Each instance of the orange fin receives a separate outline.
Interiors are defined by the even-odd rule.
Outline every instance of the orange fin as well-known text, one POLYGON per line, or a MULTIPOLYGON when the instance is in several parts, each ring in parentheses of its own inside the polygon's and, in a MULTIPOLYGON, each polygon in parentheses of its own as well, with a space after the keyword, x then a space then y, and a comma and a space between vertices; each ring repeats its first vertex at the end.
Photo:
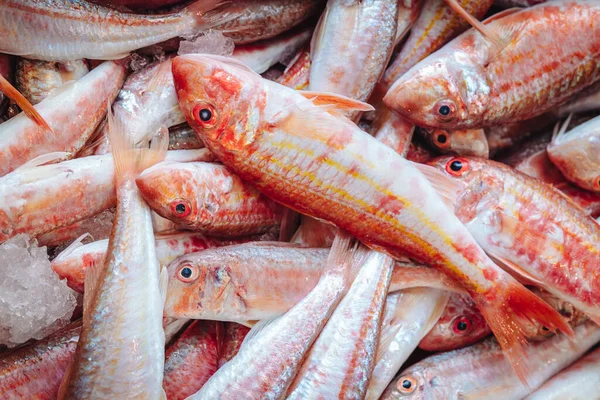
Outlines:
POLYGON ((557 311, 518 282, 507 276, 508 281, 505 286, 495 288, 493 293, 471 293, 478 308, 486 320, 503 350, 505 356, 513 368, 519 379, 528 387, 531 373, 536 369, 528 364, 526 350, 527 342, 525 335, 531 325, 536 322, 547 327, 553 331, 559 330, 571 337, 575 336, 573 330, 557 311))
POLYGON ((457 197, 462 188, 461 183, 457 180, 450 178, 434 167, 429 165, 412 162, 410 163, 424 175, 434 188, 438 194, 454 214, 455 206, 457 203, 457 197))
POLYGON ((367 103, 363 102, 344 96, 332 93, 309 91, 298 91, 302 95, 313 102, 316 106, 330 105, 341 111, 373 111, 374 107, 367 103))
POLYGON ((496 46, 500 50, 504 49, 507 45, 507 42, 500 37, 495 31, 486 26, 474 17, 463 8, 457 0, 445 0, 447 5, 456 13, 468 23, 481 34, 485 38, 496 46))
POLYGON ((39 127, 49 132, 53 131, 44 119, 27 99, 5 78, 0 74, 0 91, 6 95, 10 99, 16 103, 31 120, 35 122, 39 127))
POLYGON ((546 286, 540 280, 534 277, 522 268, 516 264, 502 256, 490 251, 486 251, 491 258, 500 266, 509 273, 513 272, 520 276, 515 278, 524 284, 543 288, 546 286), (519 278, 523 278, 522 282, 519 278))
POLYGON ((21 171, 25 169, 33 168, 49 164, 57 163, 73 158, 73 154, 69 152, 58 152, 54 152, 43 154, 30 160, 16 168, 15 171, 21 171))

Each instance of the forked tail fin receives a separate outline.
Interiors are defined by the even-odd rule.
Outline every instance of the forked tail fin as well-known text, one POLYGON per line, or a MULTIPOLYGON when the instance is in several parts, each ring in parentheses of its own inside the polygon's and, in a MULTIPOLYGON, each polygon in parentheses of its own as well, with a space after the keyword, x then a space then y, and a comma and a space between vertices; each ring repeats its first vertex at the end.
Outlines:
POLYGON ((505 355, 521 381, 529 387, 529 376, 532 372, 528 366, 525 348, 527 344, 526 335, 528 325, 535 321, 547 327, 553 331, 560 330, 572 338, 574 333, 571 327, 561 316, 558 312, 515 280, 511 279, 503 289, 494 293, 472 294, 474 300, 502 348, 505 355))
POLYGON ((5 78, 0 74, 0 91, 6 95, 10 99, 15 102, 32 121, 36 123, 39 127, 49 132, 53 132, 51 128, 30 102, 5 78))

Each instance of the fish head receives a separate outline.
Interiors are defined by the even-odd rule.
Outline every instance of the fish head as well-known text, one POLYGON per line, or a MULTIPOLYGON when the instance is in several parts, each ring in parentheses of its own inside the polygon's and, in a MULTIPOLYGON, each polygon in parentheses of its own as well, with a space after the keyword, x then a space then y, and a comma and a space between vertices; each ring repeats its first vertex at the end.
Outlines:
POLYGON ((485 336, 490 333, 490 329, 482 315, 478 311, 473 301, 467 296, 454 293, 450 297, 450 299, 443 314, 428 334, 419 342, 419 347, 424 350, 431 351, 445 351, 452 350, 464 347, 476 342, 485 336))
POLYGON ((436 376, 430 376, 430 371, 417 363, 403 372, 390 383, 380 398, 386 400, 399 400, 403 399, 412 400, 432 400, 449 397, 444 397, 445 393, 440 392, 436 389, 437 383, 436 376))
POLYGON ((593 119, 575 128, 569 133, 556 135, 548 146, 547 149, 548 156, 551 160, 567 179, 572 182, 585 189, 596 192, 600 192, 600 129, 597 128, 593 129, 593 119))
POLYGON ((262 78, 243 63, 227 57, 195 54, 176 57, 173 61, 172 69, 176 91, 181 109, 188 122, 209 149, 219 156, 222 160, 232 153, 241 152, 254 142, 259 127, 261 114, 265 106, 266 93, 261 83, 262 78))
POLYGON ((465 129, 453 130, 439 129, 421 128, 420 131, 428 142, 441 153, 446 154, 450 153, 459 155, 480 157, 485 158, 489 158, 489 148, 486 136, 483 129, 465 129))
POLYGON ((143 171, 135 180, 143 198, 156 213, 182 227, 194 230, 202 230, 213 222, 219 207, 219 198, 228 193, 232 186, 230 174, 226 169, 205 163, 176 163, 162 162, 143 171))
POLYGON ((476 63, 472 61, 470 56, 461 51, 451 54, 446 50, 441 50, 418 63, 392 85, 384 97, 383 102, 391 109, 418 126, 445 129, 456 129, 481 128, 482 120, 482 114, 488 99, 487 94, 490 90, 486 79, 486 75, 476 63))
POLYGON ((168 267, 168 275, 169 279, 167 295, 165 303, 165 316, 180 318, 227 320, 232 316, 244 314, 245 304, 241 296, 242 288, 237 287, 231 268, 209 252, 205 254, 199 252, 185 255, 172 262, 168 267))

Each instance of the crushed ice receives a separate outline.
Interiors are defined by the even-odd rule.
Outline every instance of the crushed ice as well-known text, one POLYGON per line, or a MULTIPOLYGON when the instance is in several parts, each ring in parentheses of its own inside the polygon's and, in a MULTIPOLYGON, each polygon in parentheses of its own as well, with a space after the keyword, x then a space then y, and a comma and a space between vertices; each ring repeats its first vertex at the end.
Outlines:
POLYGON ((41 339, 60 328, 68 324, 76 305, 75 292, 66 286, 66 281, 61 281, 51 268, 45 247, 37 247, 37 242, 26 235, 18 235, 0 245, 0 273, 3 278, 0 282, 0 343, 12 347, 25 342, 32 338, 41 339))
POLYGON ((234 48, 234 43, 232 39, 224 36, 220 31, 209 30, 202 33, 198 36, 192 39, 186 40, 181 40, 178 55, 191 54, 211 54, 225 56, 232 56, 234 48))

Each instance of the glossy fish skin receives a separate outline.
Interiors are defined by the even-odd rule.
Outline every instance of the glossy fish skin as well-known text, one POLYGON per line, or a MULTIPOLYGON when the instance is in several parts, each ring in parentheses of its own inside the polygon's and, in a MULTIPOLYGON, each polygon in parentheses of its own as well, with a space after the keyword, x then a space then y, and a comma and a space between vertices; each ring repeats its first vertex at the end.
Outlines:
POLYGON ((209 249, 180 257, 168 266, 169 282, 164 314, 171 317, 233 321, 259 320, 274 317, 282 314, 297 304, 317 283, 321 277, 328 249, 303 248, 296 245, 273 242, 256 242, 215 249, 209 249), (185 268, 192 269, 192 274, 188 279, 181 275, 185 268))
POLYGON ((421 341, 418 348, 428 351, 445 351, 459 349, 475 343, 491 333, 491 331, 484 318, 479 312, 470 297, 456 293, 451 293, 445 310, 435 325, 421 341))
POLYGON ((47 62, 20 58, 17 63, 16 74, 16 83, 15 87, 34 105, 40 102, 53 90, 61 86, 68 81, 79 79, 89 72, 89 68, 85 60, 76 60, 63 63, 47 62))
MULTIPOLYGON (((491 261, 445 204, 423 172, 439 183, 440 175, 404 159, 350 122, 330 114, 293 90, 261 78, 234 61, 218 56, 186 55, 173 59, 173 73, 181 108, 189 123, 215 155, 242 178, 253 184, 266 195, 290 208, 310 216, 330 221, 373 248, 384 250, 393 257, 405 256, 439 268, 468 290, 512 359, 514 367, 519 369, 523 327, 516 328, 525 321, 516 315, 570 332, 569 328, 556 312, 534 296, 491 261), (203 121, 199 114, 207 115, 204 110, 210 111, 211 119, 203 121)), ((527 372, 522 370, 518 373, 525 381, 527 372)))
POLYGON ((120 64, 113 62, 105 62, 77 81, 62 86, 55 95, 49 97, 34 107, 47 122, 54 132, 48 132, 40 128, 23 113, 5 122, 0 125, 0 135, 3 139, 0 143, 0 176, 4 175, 30 160, 45 153, 58 152, 69 152, 71 158, 82 148, 103 118, 106 112, 107 103, 112 101, 118 93, 125 77, 125 68, 120 64))
POLYGON ((534 284, 569 302, 593 319, 600 320, 600 277, 596 270, 600 262, 600 225, 554 187, 520 173, 501 163, 483 159, 442 157, 430 163, 451 177, 455 177, 462 185, 455 208, 457 215, 485 250, 495 257, 515 265, 533 279, 534 284))
POLYGON ((479 398, 505 400, 517 400, 521 399, 562 369, 576 360, 600 340, 600 328, 589 322, 576 328, 574 342, 563 335, 557 335, 545 341, 532 343, 527 350, 527 361, 533 368, 530 389, 523 385, 516 377, 495 339, 491 338, 481 343, 462 349, 431 356, 403 371, 388 387, 381 398, 382 400, 399 399, 446 399, 479 398), (408 381, 407 388, 403 386, 404 381, 408 381))
POLYGON ((223 165, 209 163, 167 163, 158 163, 144 171, 135 179, 141 194, 151 208, 161 216, 170 220, 182 228, 211 235, 236 237, 242 235, 259 234, 279 225, 282 217, 282 207, 269 199, 253 187, 244 182, 223 165))
POLYGON ((66 61, 86 58, 95 59, 121 59, 131 51, 176 37, 208 29, 216 23, 231 17, 227 15, 212 14, 205 18, 204 14, 214 8, 220 2, 214 1, 200 0, 182 11, 173 14, 141 15, 126 13, 81 0, 6 0, 0 7, 0 34, 5 38, 0 45, 0 52, 46 61, 66 61))
POLYGON ((190 126, 186 123, 179 125, 174 127, 169 130, 169 150, 199 149, 205 147, 201 140, 197 138, 196 134, 190 126))
POLYGON ((363 1, 329 0, 312 39, 311 52, 310 90, 322 92, 332 92, 362 101, 366 101, 380 77, 391 55, 396 33, 398 0, 369 0, 363 1))
POLYGON ((44 339, 20 348, 6 355, 0 355, 0 391, 3 399, 11 400, 24 399, 52 400, 56 399, 61 381, 75 350, 81 327, 81 322, 70 325, 44 339))
POLYGON ((550 379, 534 392, 527 397, 526 400, 558 400, 562 399, 577 400, 589 400, 598 396, 598 388, 600 384, 600 349, 596 349, 580 359, 550 379))
POLYGON ((225 322, 223 342, 219 355, 218 368, 222 367, 227 362, 237 355, 244 339, 250 330, 250 328, 240 324, 232 322, 225 322))
POLYGON ((417 125, 447 129, 473 129, 531 118, 540 115, 565 101, 573 94, 598 80, 600 76, 600 67, 596 61, 600 53, 600 24, 589 24, 600 19, 600 5, 593 1, 565 0, 541 4, 524 10, 507 12, 490 18, 487 27, 509 44, 500 51, 473 29, 467 31, 435 53, 420 62, 395 82, 383 100, 388 106, 417 125))
MULTIPOLYGON (((87 268, 104 263, 108 246, 108 238, 83 245, 79 242, 74 243, 52 260, 51 266, 61 279, 66 279, 68 286, 80 293, 84 293, 84 279, 87 268)), ((235 244, 244 242, 250 238, 241 238, 234 240, 221 240, 205 236, 199 233, 187 232, 182 232, 155 236, 156 255, 160 265, 165 266, 182 255, 210 248, 235 244)))
POLYGON ((218 356, 222 343, 223 327, 221 322, 207 321, 194 321, 175 341, 165 352, 165 367, 163 385, 167 399, 182 400, 199 390, 204 384, 218 369, 218 356))
POLYGON ((308 350, 319 334, 350 285, 365 256, 357 256, 354 250, 350 249, 350 236, 336 236, 325 267, 326 272, 311 292, 284 315, 272 321, 256 325, 246 338, 237 355, 218 370, 201 389, 188 399, 223 398, 250 398, 283 399, 308 350))
MULTIPOLYGON (((116 205, 113 161, 111 154, 101 156, 92 156, 65 161, 55 164, 27 167, 14 171, 0 178, 0 243, 20 233, 36 236, 90 217, 116 205)), ((207 157, 212 157, 206 149, 173 151, 167 153, 167 159, 178 161, 193 160, 207 160, 207 157)))
POLYGON ((288 391, 286 399, 300 399, 334 397, 345 399, 361 399, 365 396, 375 362, 376 351, 378 344, 382 317, 393 266, 393 260, 384 254, 374 251, 370 251, 364 264, 347 293, 341 301, 307 354, 303 363, 288 391))
POLYGON ((224 10, 237 16, 221 24, 216 25, 211 28, 220 31, 225 35, 233 39, 236 45, 249 43, 273 37, 292 28, 316 13, 321 9, 323 1, 319 0, 236 0, 224 10))
POLYGON ((406 290, 388 295, 386 302, 385 315, 382 322, 381 333, 376 355, 376 361, 366 395, 366 400, 377 400, 408 358, 416 348, 420 340, 432 327, 441 315, 448 300, 448 293, 437 289, 420 288, 406 290))
POLYGON ((451 130, 420 128, 423 137, 437 150, 443 154, 454 154, 486 158, 489 158, 489 147, 484 129, 451 130))
POLYGON ((580 125, 565 133, 560 133, 554 136, 547 149, 548 156, 552 162, 562 173, 567 179, 582 188, 598 193, 600 193, 600 117, 596 117, 580 125))
POLYGON ((155 243, 150 210, 138 192, 134 177, 146 166, 164 158, 169 140, 165 135, 153 138, 153 148, 135 151, 122 121, 116 120, 109 115, 110 136, 115 167, 117 202, 116 214, 105 262, 92 268, 86 275, 87 291, 84 297, 84 316, 82 330, 75 355, 61 386, 59 399, 90 399, 141 398, 156 399, 165 395, 162 387, 164 360, 165 334, 163 329, 164 273, 161 278, 160 266, 156 257, 155 243))

